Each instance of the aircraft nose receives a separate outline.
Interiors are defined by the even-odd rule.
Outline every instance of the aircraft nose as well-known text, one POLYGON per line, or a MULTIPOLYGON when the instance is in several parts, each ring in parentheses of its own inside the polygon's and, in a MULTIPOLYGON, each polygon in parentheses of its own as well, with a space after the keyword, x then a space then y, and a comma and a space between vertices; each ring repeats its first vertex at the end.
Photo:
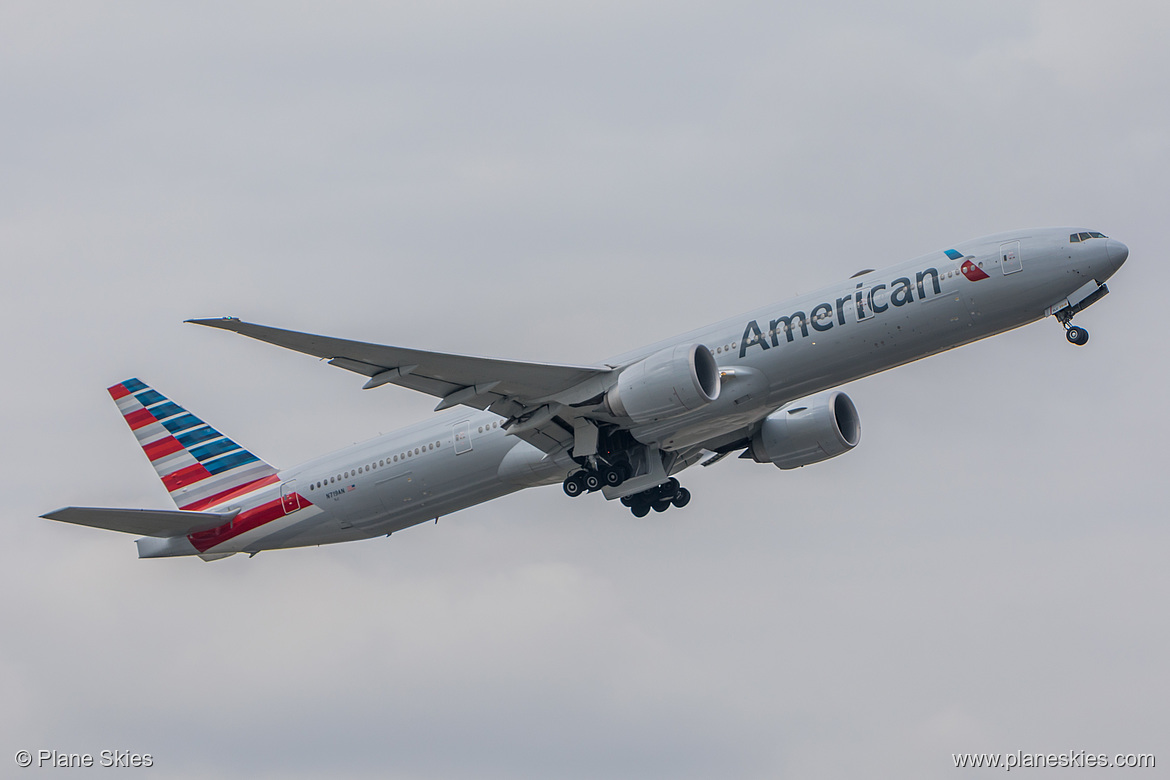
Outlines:
POLYGON ((1106 247, 1109 259, 1115 270, 1121 266, 1125 262, 1128 257, 1129 251, 1127 246, 1123 243, 1115 239, 1108 239, 1106 247))

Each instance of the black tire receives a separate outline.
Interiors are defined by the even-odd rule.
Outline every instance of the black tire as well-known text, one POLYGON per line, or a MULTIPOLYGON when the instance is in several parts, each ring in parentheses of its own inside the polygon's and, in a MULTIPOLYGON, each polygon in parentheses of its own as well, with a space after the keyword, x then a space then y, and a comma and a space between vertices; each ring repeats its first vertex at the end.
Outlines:
POLYGON ((606 486, 615 487, 620 486, 625 480, 624 474, 621 468, 616 466, 606 468, 602 474, 602 478, 606 486))
POLYGON ((683 508, 688 504, 691 498, 690 492, 685 488, 680 488, 671 502, 676 508, 683 508))
POLYGON ((1082 346, 1088 342, 1089 335, 1087 330, 1078 326, 1072 326, 1066 332, 1066 337, 1069 342, 1078 346, 1082 346))
POLYGON ((584 477, 584 486, 590 493, 600 489, 602 484, 601 477, 595 472, 588 472, 584 477))
POLYGON ((665 511, 670 508, 671 504, 670 500, 660 500, 653 501, 652 507, 654 511, 660 513, 665 511))
POLYGON ((565 479, 562 486, 565 494, 572 498, 578 497, 584 490, 584 482, 580 477, 580 473, 571 475, 565 479))
POLYGON ((633 506, 633 502, 630 496, 625 496, 620 498, 621 503, 628 508, 633 506))
POLYGON ((635 517, 642 518, 646 517, 649 513, 650 509, 650 505, 640 502, 634 504, 631 508, 631 512, 635 517))

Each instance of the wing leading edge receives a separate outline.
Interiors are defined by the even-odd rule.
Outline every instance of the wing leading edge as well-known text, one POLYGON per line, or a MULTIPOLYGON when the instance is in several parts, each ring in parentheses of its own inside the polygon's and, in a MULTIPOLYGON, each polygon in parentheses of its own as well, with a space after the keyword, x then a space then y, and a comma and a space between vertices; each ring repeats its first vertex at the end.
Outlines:
POLYGON ((191 319, 190 323, 227 330, 264 342, 327 360, 330 364, 370 378, 363 387, 367 389, 390 383, 441 398, 436 410, 462 405, 491 411, 522 423, 514 433, 547 453, 566 447, 573 439, 572 424, 557 416, 560 410, 600 393, 613 369, 601 366, 580 366, 523 362, 426 351, 355 341, 264 326, 233 318, 191 319))

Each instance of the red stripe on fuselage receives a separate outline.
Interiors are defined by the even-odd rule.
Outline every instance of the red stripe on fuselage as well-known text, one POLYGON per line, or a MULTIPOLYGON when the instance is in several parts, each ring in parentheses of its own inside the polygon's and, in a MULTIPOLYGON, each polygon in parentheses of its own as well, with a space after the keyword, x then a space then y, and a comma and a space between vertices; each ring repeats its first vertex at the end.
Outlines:
POLYGON ((174 472, 161 478, 168 491, 173 491, 178 488, 198 482, 208 478, 212 476, 208 470, 200 463, 195 464, 184 468, 174 472))
POLYGON ((171 454, 184 449, 182 445, 172 435, 150 443, 143 446, 143 449, 151 461, 154 461, 171 454))
POLYGON ((123 416, 132 430, 136 430, 157 420, 145 409, 138 409, 123 416))
MULTIPOLYGON (((188 539, 200 553, 204 552, 242 534, 285 516, 282 499, 278 497, 257 507, 242 512, 229 522, 210 530, 188 535, 188 539)), ((300 494, 295 494, 300 503, 301 509, 312 505, 300 494)))
POLYGON ((279 481, 279 475, 273 474, 244 484, 230 488, 222 492, 180 507, 180 509, 190 511, 200 511, 208 507, 223 503, 235 498, 252 492, 262 487, 279 481))
POLYGON ((128 395, 130 395, 130 391, 122 384, 120 383, 108 388, 108 391, 115 401, 128 395))

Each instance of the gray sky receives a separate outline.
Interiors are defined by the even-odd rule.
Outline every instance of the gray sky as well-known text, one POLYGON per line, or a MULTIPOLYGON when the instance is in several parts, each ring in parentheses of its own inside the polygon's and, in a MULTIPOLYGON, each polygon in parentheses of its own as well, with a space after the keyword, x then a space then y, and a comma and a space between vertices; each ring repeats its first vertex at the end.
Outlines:
POLYGON ((1170 701, 1164 399, 1169 371, 1157 296, 1170 282, 1162 252, 1170 155, 1170 13, 1162 2, 990 2, 959 8, 933 2, 800 4, 572 3, 120 4, 7 2, 0 6, 0 311, 8 369, 3 391, 5 516, 0 541, 0 763, 19 749, 151 752, 155 776, 471 778, 982 778, 953 769, 952 752, 1151 752, 1170 765, 1170 701), (688 509, 640 519, 596 496, 569 502, 556 487, 518 494, 382 540, 224 560, 136 561, 131 537, 50 523, 37 515, 67 504, 168 508, 169 502, 103 388, 138 375, 280 466, 425 418, 434 401, 394 387, 361 393, 356 376, 238 337, 181 324, 188 317, 223 315, 384 343, 530 360, 588 362, 849 276, 1001 229, 1078 224, 1125 240, 1132 252, 1109 297, 1079 318, 1093 340, 1078 350, 1051 320, 849 386, 863 419, 864 444, 845 457, 792 473, 734 460, 683 475, 695 497, 688 509))

